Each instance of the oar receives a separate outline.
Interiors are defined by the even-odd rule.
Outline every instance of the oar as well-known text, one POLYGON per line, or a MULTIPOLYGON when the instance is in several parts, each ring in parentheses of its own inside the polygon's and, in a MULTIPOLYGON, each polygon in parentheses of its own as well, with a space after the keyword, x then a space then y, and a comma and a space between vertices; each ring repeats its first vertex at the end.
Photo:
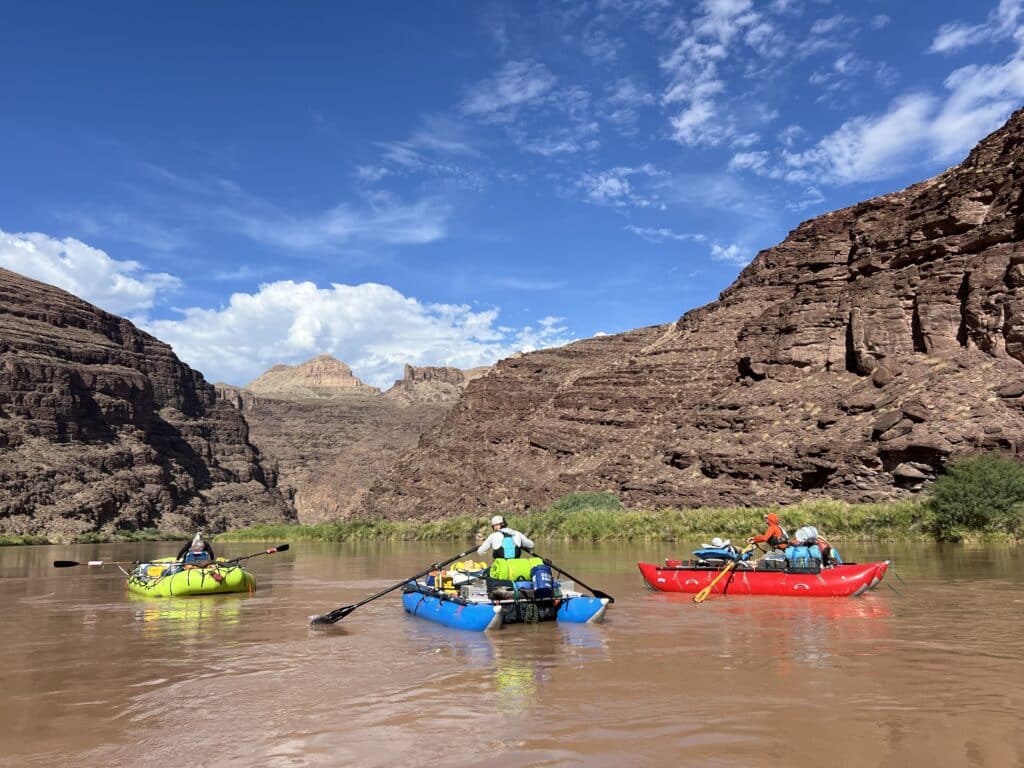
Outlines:
POLYGON ((82 565, 93 567, 108 565, 137 565, 145 561, 103 561, 99 560, 83 562, 64 560, 55 560, 52 567, 59 568, 64 568, 82 565))
POLYGON ((540 556, 535 553, 531 552, 534 556, 539 557, 544 560, 544 562, 552 567, 561 574, 571 579, 592 593, 594 597, 601 599, 606 599, 611 603, 615 602, 614 598, 610 595, 600 590, 597 590, 589 586, 576 577, 558 566, 549 560, 540 556))
POLYGON ((442 562, 434 564, 422 572, 407 578, 376 594, 354 604, 340 607, 322 615, 311 617, 310 622, 313 625, 335 624, 361 606, 373 601, 403 586, 409 582, 414 581, 428 574, 432 571, 454 562, 475 552, 477 548, 475 546, 442 562))
POLYGON ((710 594, 713 588, 717 583, 721 579, 736 566, 743 556, 754 549, 755 544, 750 544, 740 552, 739 556, 724 567, 720 573, 714 578, 710 584, 699 592, 693 597, 693 601, 697 603, 702 603, 710 594))
MULTIPOLYGON (((188 563, 197 567, 223 566, 233 564, 243 560, 262 555, 266 555, 289 550, 289 544, 283 544, 272 548, 248 555, 224 561, 207 560, 188 563)), ((109 565, 137 565, 146 561, 104 561, 98 560, 82 562, 66 560, 57 560, 52 562, 54 568, 63 568, 84 565, 95 567, 109 565)), ((173 561, 166 564, 179 564, 183 561, 173 561)))
POLYGON ((222 566, 234 564, 244 560, 259 556, 272 554, 287 551, 291 546, 286 543, 269 549, 247 555, 220 562, 214 561, 201 561, 198 563, 191 563, 195 565, 201 565, 205 567, 213 565, 218 566, 222 566))

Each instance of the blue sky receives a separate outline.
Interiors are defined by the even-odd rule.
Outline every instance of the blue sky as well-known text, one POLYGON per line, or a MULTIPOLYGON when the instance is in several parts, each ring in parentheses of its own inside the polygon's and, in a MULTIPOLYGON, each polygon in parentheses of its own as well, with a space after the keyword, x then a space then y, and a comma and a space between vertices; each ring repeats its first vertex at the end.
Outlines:
POLYGON ((274 363, 295 363, 328 351, 349 362, 364 380, 387 387, 404 363, 478 366, 515 352, 672 320, 717 296, 760 249, 772 246, 803 219, 921 180, 959 161, 979 138, 998 127, 1024 99, 1024 0, 916 3, 881 0, 709 0, 674 4, 658 0, 533 3, 197 3, 21 3, 6 6, 0 59, 0 265, 62 286, 151 330, 210 379, 244 383, 274 363))

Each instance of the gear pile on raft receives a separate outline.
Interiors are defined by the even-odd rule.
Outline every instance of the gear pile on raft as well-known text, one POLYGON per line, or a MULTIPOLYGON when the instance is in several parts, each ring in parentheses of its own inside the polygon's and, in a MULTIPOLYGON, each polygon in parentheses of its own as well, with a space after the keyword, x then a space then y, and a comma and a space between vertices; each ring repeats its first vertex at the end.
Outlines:
POLYGON ((693 559, 683 560, 666 559, 664 565, 640 562, 638 566, 647 586, 656 591, 690 593, 696 595, 695 602, 702 602, 709 594, 754 595, 808 597, 857 597, 880 584, 891 562, 883 561, 863 564, 844 563, 838 552, 813 525, 800 527, 791 539, 780 525, 777 513, 765 514, 766 533, 748 539, 748 546, 741 550, 729 541, 716 538, 693 553, 693 559), (755 546, 764 554, 760 558, 754 559, 755 546))
POLYGON ((253 593, 257 584, 254 575, 242 566, 240 562, 262 555, 267 555, 289 550, 289 544, 284 544, 249 555, 229 559, 216 557, 210 543, 204 540, 202 532, 197 532, 191 542, 183 547, 175 557, 165 557, 146 562, 136 561, 128 562, 95 560, 84 563, 64 560, 53 561, 54 567, 63 568, 84 565, 91 567, 114 565, 126 576, 126 587, 131 593, 144 597, 169 598, 244 592, 253 593), (122 566, 132 566, 130 572, 122 566))
POLYGON ((401 588, 403 608, 408 614, 453 628, 475 631, 496 630, 505 625, 551 621, 574 623, 596 623, 603 620, 607 607, 615 599, 606 593, 589 587, 555 564, 532 553, 534 542, 520 532, 509 528, 503 516, 497 515, 491 519, 492 532, 479 547, 468 550, 357 603, 311 618, 312 625, 334 624, 365 604, 401 588), (478 556, 493 555, 492 564, 471 559, 456 563, 474 552, 478 556), (586 595, 576 589, 577 583, 592 594, 586 595))

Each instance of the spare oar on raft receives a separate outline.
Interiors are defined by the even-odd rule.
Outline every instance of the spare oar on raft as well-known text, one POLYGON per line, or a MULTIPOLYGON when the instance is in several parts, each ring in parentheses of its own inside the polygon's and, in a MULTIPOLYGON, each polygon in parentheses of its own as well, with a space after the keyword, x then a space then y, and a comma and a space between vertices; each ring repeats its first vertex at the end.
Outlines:
POLYGON ((322 615, 309 617, 311 625, 326 625, 336 623, 360 607, 381 597, 444 566, 452 563, 475 552, 477 548, 475 546, 442 562, 434 564, 422 572, 407 578, 376 594, 354 604, 340 607, 322 615))
MULTIPOLYGON (((268 555, 289 550, 290 545, 286 543, 266 550, 224 561, 208 560, 203 560, 185 563, 197 568, 204 568, 214 566, 222 567, 232 565, 244 560, 263 555, 268 555)), ((152 561, 107 561, 97 560, 82 562, 66 560, 55 560, 52 567, 59 568, 73 567, 83 565, 94 567, 109 565, 119 566, 124 565, 137 565, 152 561)), ((168 561, 165 565, 182 564, 184 561, 168 561)))
POLYGON ((589 586, 573 575, 556 565, 549 559, 545 558, 538 554, 529 550, 526 550, 535 556, 541 558, 545 564, 553 568, 560 574, 569 578, 592 593, 593 596, 599 599, 606 599, 611 603, 616 602, 611 595, 600 590, 597 590, 589 586))
POLYGON ((712 580, 710 584, 699 592, 693 597, 693 601, 698 604, 704 602, 711 592, 714 586, 729 572, 740 562, 744 555, 756 548, 754 544, 750 544, 740 552, 737 558, 728 563, 716 577, 712 580))

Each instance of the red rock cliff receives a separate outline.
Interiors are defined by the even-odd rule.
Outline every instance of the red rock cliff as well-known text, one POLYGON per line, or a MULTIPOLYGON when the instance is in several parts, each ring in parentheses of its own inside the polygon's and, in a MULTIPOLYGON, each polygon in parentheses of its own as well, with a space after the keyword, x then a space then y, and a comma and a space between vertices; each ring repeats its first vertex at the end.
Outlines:
POLYGON ((500 507, 537 507, 577 489, 614 491, 632 505, 677 507, 790 502, 810 494, 852 500, 875 500, 916 492, 951 456, 981 450, 1021 452, 1024 441, 1024 167, 1024 112, 1017 112, 1003 128, 981 142, 962 164, 928 181, 803 223, 777 246, 762 252, 718 301, 687 313, 676 323, 578 343, 502 361, 489 376, 474 381, 449 416, 370 490, 360 510, 367 517, 429 517, 482 512, 500 507))
POLYGON ((259 521, 280 521, 294 517, 248 439, 248 425, 238 412, 216 398, 213 387, 176 357, 171 348, 124 319, 103 311, 61 290, 0 268, 0 531, 70 536, 99 529, 156 527, 216 529, 259 521))

